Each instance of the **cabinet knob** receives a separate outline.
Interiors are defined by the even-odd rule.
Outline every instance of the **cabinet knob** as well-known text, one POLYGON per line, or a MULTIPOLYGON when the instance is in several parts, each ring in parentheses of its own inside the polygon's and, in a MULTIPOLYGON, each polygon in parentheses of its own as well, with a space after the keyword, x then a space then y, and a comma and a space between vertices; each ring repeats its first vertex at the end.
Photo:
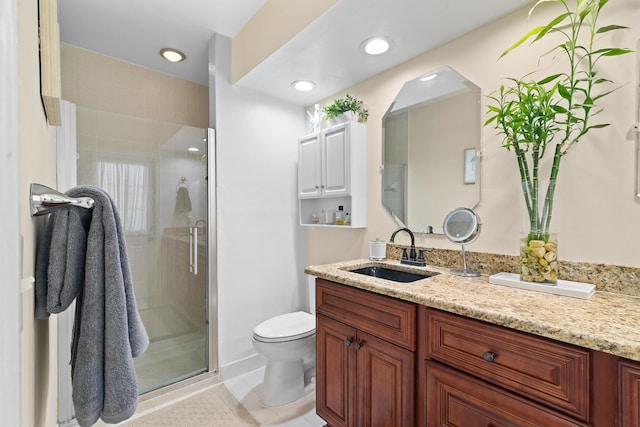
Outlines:
POLYGON ((484 352, 482 356, 483 359, 488 362, 494 362, 495 357, 495 353, 493 352, 484 352))
POLYGON ((357 351, 361 348, 363 347, 363 343, 359 343, 357 342, 356 341, 355 346, 356 351, 357 351))
POLYGON ((345 345, 348 347, 352 344, 354 340, 352 339, 354 338, 347 338, 345 341, 345 345))

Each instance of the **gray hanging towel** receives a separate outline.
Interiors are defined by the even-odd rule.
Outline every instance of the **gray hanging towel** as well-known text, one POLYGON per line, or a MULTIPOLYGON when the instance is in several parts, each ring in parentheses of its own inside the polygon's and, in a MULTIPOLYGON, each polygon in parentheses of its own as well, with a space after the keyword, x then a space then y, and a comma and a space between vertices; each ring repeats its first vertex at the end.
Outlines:
POLYGON ((175 208, 174 213, 184 213, 191 212, 192 208, 189 192, 187 186, 180 186, 177 191, 175 208))
POLYGON ((72 345, 72 395, 77 422, 83 427, 93 425, 101 418, 104 422, 114 424, 130 418, 135 411, 138 401, 138 390, 133 359, 145 351, 149 343, 149 339, 137 309, 122 225, 116 207, 108 194, 97 187, 83 186, 68 190, 67 195, 74 197, 90 197, 96 202, 92 210, 72 206, 52 213, 39 246, 36 262, 35 317, 46 318, 51 313, 58 313, 65 310, 73 300, 77 299, 72 345))

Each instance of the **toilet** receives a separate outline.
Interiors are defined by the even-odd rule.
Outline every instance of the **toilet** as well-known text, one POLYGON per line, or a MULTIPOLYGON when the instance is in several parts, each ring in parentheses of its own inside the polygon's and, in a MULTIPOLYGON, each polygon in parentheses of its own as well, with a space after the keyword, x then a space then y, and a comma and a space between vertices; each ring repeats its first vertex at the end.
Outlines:
MULTIPOLYGON (((253 331, 253 345, 257 352, 267 359, 262 388, 262 403, 267 406, 278 406, 290 403, 303 397, 306 393, 305 388, 311 383, 315 382, 315 331, 316 326, 314 305, 310 305, 313 314, 301 311, 280 315, 264 321, 255 327, 253 331)), ((313 300, 315 295, 311 294, 313 300)))

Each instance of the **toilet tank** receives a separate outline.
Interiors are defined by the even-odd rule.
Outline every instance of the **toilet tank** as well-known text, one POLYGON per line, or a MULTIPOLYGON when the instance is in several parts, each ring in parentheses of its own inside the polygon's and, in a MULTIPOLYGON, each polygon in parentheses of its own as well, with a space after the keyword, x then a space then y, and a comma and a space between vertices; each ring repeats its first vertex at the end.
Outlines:
POLYGON ((316 281, 316 277, 311 275, 307 275, 308 293, 308 307, 309 313, 315 316, 316 312, 315 307, 315 293, 316 281))

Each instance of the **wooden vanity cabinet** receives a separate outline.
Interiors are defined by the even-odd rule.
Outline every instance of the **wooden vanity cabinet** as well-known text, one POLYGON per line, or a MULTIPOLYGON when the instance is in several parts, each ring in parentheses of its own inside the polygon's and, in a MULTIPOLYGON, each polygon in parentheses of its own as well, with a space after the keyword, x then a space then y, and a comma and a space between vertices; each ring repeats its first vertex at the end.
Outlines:
POLYGON ((316 411, 331 427, 348 426, 387 426, 405 427, 415 425, 415 380, 416 308, 415 304, 317 279, 316 294, 317 327, 316 332, 317 370, 316 411))
POLYGON ((640 364, 627 361, 619 363, 619 422, 621 427, 640 427, 640 364))
POLYGON ((317 278, 316 295, 317 323, 317 369, 316 402, 317 413, 332 427, 354 426, 441 427, 640 427, 640 363, 606 353, 588 349, 427 307, 317 278))

